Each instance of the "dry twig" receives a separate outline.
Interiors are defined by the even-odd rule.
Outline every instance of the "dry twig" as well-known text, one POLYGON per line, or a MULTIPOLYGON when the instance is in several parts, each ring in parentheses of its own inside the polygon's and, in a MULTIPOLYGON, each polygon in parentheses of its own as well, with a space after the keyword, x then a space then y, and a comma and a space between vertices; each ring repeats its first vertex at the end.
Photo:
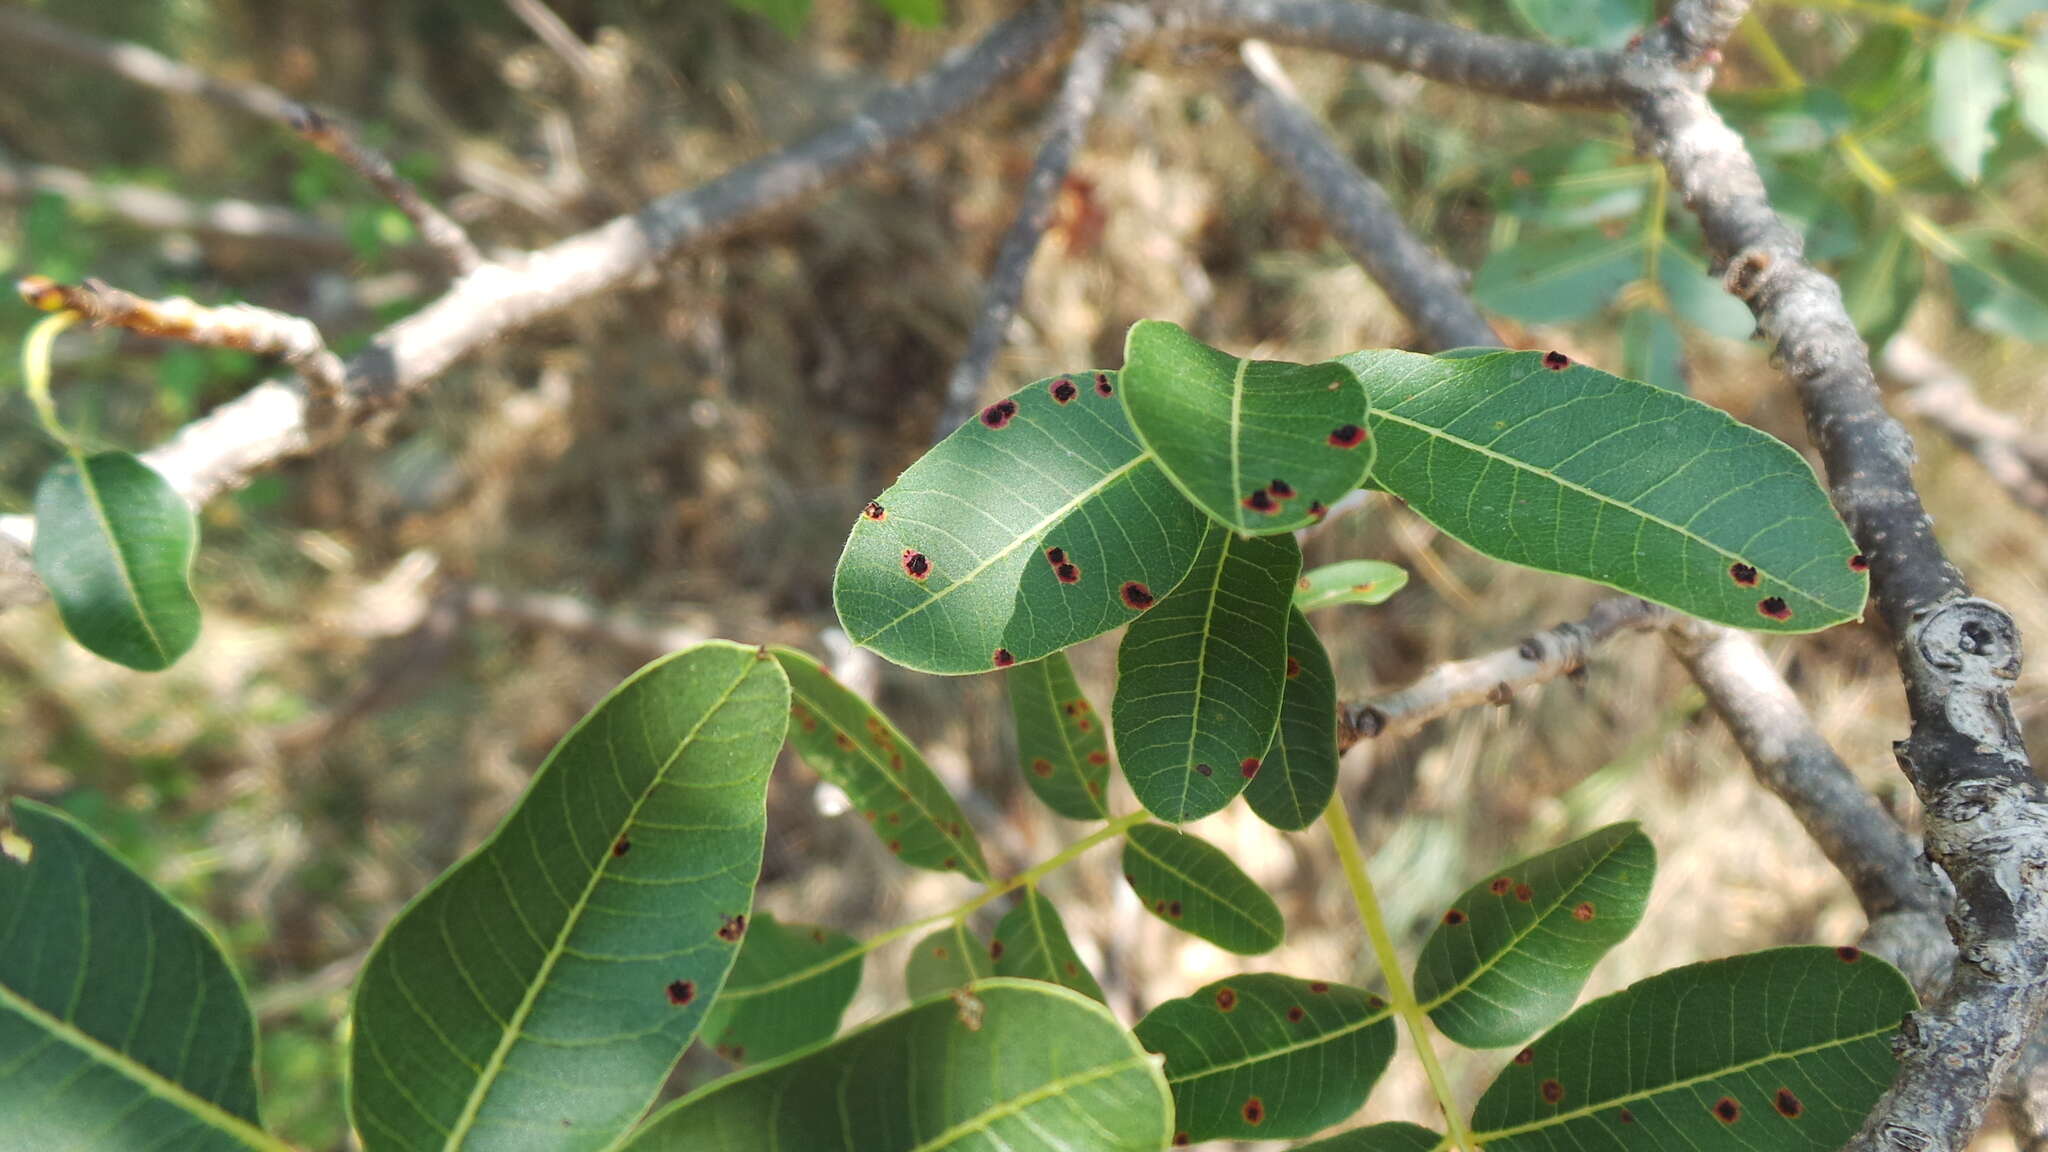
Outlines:
POLYGON ((349 126, 308 106, 301 106, 291 121, 291 127, 302 139, 348 166, 404 214, 427 245, 435 250, 458 275, 474 270, 484 259, 463 228, 420 194, 381 153, 364 145, 349 126))

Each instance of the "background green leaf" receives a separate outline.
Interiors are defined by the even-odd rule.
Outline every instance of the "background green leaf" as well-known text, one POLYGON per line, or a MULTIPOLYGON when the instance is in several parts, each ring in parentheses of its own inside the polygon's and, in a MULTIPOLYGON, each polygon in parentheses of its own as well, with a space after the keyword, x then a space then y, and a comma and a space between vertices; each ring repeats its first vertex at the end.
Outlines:
POLYGON ((1046 657, 1011 669, 1004 675, 1014 717, 1018 754, 1025 780, 1040 800, 1060 815, 1079 820, 1105 819, 1108 813, 1105 797, 1109 768, 1108 737, 1101 719, 1079 687, 1065 653, 1056 652, 1046 657))
POLYGON ((1327 653, 1305 616, 1298 607, 1289 613, 1288 653, 1279 725, 1258 773, 1245 787, 1246 802, 1261 819, 1280 829, 1294 831, 1309 827, 1328 804, 1335 789, 1339 758, 1336 740, 1336 681, 1327 653))
POLYGON ((0 1100, 0 1144, 19 1149, 176 1147, 195 1151, 283 1147, 261 1135, 257 1110, 254 1025, 241 985, 207 932, 63 813, 17 796, 12 802, 14 826, 33 848, 26 864, 0 854, 0 1100))
POLYGON ((974 981, 992 975, 994 970, 987 945, 983 944, 964 921, 956 921, 947 927, 932 933, 917 944, 906 965, 906 985, 909 997, 914 1001, 963 987, 974 981))
POLYGON ((650 664, 624 682, 558 743, 511 814, 484 844, 415 899, 375 945, 356 988, 351 1052, 350 1113, 368 1150, 503 1141, 529 1150, 605 1147, 647 1107, 717 994, 740 943, 735 918, 749 914, 764 843, 766 786, 788 717, 789 692, 779 664, 754 649, 719 641, 695 646, 650 664))
POLYGON ((991 406, 931 449, 858 517, 835 574, 834 601, 843 626, 854 641, 901 665, 929 673, 960 674, 1036 660, 1127 623, 1180 582, 1193 559, 1203 518, 1142 449, 1124 415, 1114 372, 1048 377, 991 406))
POLYGON ((1305 572, 1299 577, 1292 599, 1295 608, 1304 612, 1345 604, 1377 605, 1384 602, 1406 585, 1409 578, 1407 570, 1395 564, 1372 560, 1349 560, 1323 565, 1305 572))
POLYGON ((1297 1148, 1293 1152, 1432 1152, 1443 1145, 1444 1135, 1420 1126, 1403 1122, 1388 1122, 1353 1129, 1297 1148))
POLYGON ((1579 46, 1613 49, 1620 47, 1649 20, 1652 14, 1649 0, 1510 0, 1511 6, 1530 31, 1544 38, 1579 46))
POLYGON ((1959 31, 1943 34, 1933 53, 1930 66, 1931 99, 1927 134, 1946 167, 1965 184, 1976 184, 1982 177, 1985 157, 1997 140, 1991 125, 1994 114, 2009 100, 2007 63, 1993 46, 1967 33, 1959 31))
POLYGON ((996 975, 1059 984, 1097 1001, 1107 1001, 1102 989, 1073 948, 1057 910, 1034 886, 1025 888, 1019 902, 999 923, 991 950, 996 975))
POLYGON ((779 646, 770 650, 788 677, 791 694, 790 741, 809 767, 842 789, 892 853, 911 865, 941 871, 956 871, 984 883, 990 878, 980 845, 959 806, 916 749, 878 710, 837 680, 807 653, 779 646))
POLYGON ((1596 964, 1640 922, 1655 874, 1655 849, 1636 824, 1626 823, 1607 827, 1561 847, 1511 865, 1467 889, 1454 902, 1428 940, 1416 964, 1414 986, 1419 1001, 1445 1036, 1466 1047, 1491 1048, 1521 1043, 1563 1015, 1577 997, 1596 964))
POLYGON ((1776 949, 1673 969, 1581 1007, 1505 1068, 1474 1109, 1474 1138, 1492 1152, 1532 1152, 1564 1146, 1678 1150, 1769 1147, 1826 1150, 1837 1148, 1855 1133, 1896 1072, 1890 1040, 1915 1001, 1906 980, 1882 961, 1848 948, 1798 947, 1776 949))
POLYGON ((126 452, 105 452, 56 465, 43 479, 36 492, 33 563, 57 607, 67 630, 86 648, 107 659, 144 672, 168 668, 195 643, 201 627, 200 610, 188 581, 197 543, 197 525, 190 506, 151 467, 126 452))
POLYGON ((933 999, 850 1034, 824 1049, 714 1082, 658 1114, 628 1146, 635 1152, 769 1152, 776 1149, 833 1149, 842 1152, 939 1152, 1010 1148, 1070 1148, 1101 1152, 1158 1152, 1170 1140, 1171 1101, 1156 1064, 1104 1007, 1070 990, 1039 982, 996 979, 975 984, 962 997, 933 999))
POLYGON ((1949 265, 1957 298, 1973 327, 2037 343, 2048 343, 2048 255, 2022 238, 1991 231, 1972 232, 1955 238, 1962 257, 1949 265))
POLYGON ((1881 349, 1906 319, 1921 290, 1925 264, 1921 252, 1896 219, 1889 220, 1842 264, 1838 274, 1846 307, 1859 332, 1873 349, 1881 349))
POLYGON ((816 925, 783 923, 764 912, 747 921, 741 949, 700 1031, 720 1055, 736 1063, 767 1061, 833 1037, 860 983, 865 951, 854 937, 816 925))
POLYGON ((1624 315, 1621 333, 1622 376, 1680 393, 1689 392, 1686 375, 1683 342, 1678 329, 1669 316, 1652 308, 1634 308, 1624 315))
POLYGON ((943 22, 945 9, 944 0, 874 0, 878 5, 898 19, 922 27, 936 27, 943 22))
POLYGON ((1747 340, 1755 329, 1756 321, 1745 304, 1727 292, 1720 277, 1710 274, 1702 257, 1669 240, 1668 235, 1658 253, 1657 278, 1676 315, 1695 327, 1724 339, 1747 340))
POLYGON ((1214 519, 1242 533, 1268 534, 1299 529, 1320 520, 1327 507, 1359 486, 1370 467, 1373 447, 1366 435, 1366 393, 1348 367, 1334 362, 1305 365, 1237 357, 1202 343, 1176 325, 1162 321, 1139 321, 1129 330, 1120 392, 1130 424, 1175 485, 1214 519))
POLYGON ((1154 814, 1175 823, 1198 819, 1226 806, 1256 773, 1277 726, 1285 671, 1287 614, 1301 554, 1292 536, 1240 537, 1212 523, 1186 581, 1128 629, 1118 652, 1118 678, 1112 708, 1118 758, 1138 800, 1154 814))
POLYGON ((1211 983, 1187 997, 1160 1003, 1134 1029, 1141 1043, 1166 1057, 1165 1073, 1175 1101, 1175 1130, 1195 1142, 1217 1139, 1289 1139, 1309 1136, 1354 1114, 1390 1061, 1396 1042, 1395 1025, 1383 1001, 1359 988, 1274 974, 1246 974, 1211 983))
POLYGON ((729 0, 738 8, 765 17, 773 23, 786 35, 794 37, 801 33, 811 10, 811 0, 729 0))
POLYGON ((1284 920, 1272 898, 1220 850, 1197 837, 1157 824, 1141 824, 1128 830, 1121 864, 1126 878, 1144 906, 1165 922, 1235 953, 1250 955, 1270 951, 1284 939, 1284 920))
MULTIPOLYGON (((1603 309, 1620 289, 1643 274, 1642 235, 1632 230, 1613 237, 1596 228, 1538 235, 1490 252, 1473 279, 1472 296, 1482 307, 1532 324, 1557 324, 1585 318, 1603 309)), ((1367 389, 1376 408, 1378 400, 1368 379, 1367 389)))
POLYGON ((1736 627, 1785 632, 1814 631, 1861 615, 1868 578, 1850 565, 1856 550, 1805 459, 1784 444, 1688 397, 1578 365, 1550 371, 1542 354, 1515 353, 1451 360, 1377 350, 1348 357, 1374 394, 1374 431, 1382 446, 1373 479, 1443 530, 1486 554, 1534 568, 1586 578, 1736 627))

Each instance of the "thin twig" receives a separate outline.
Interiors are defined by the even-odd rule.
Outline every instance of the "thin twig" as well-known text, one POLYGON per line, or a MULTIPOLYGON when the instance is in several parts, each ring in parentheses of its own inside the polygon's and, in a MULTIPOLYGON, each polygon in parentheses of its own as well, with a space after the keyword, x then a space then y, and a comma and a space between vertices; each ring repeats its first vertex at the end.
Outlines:
POLYGON ((1026 279, 1077 150, 1094 117, 1112 68, 1151 27, 1144 10, 1121 5, 1092 10, 1059 90, 1045 116, 1039 151, 1020 195, 1016 218, 1002 240, 964 356, 949 377, 933 438, 941 438, 969 418, 1016 313, 1026 279))
POLYGON ((159 91, 188 95, 281 125, 288 125, 299 103, 272 88, 256 82, 229 82, 133 42, 105 41, 76 31, 23 6, 0 6, 0 42, 26 56, 33 55, 39 68, 61 60, 107 71, 133 83, 159 91))
POLYGON ((483 262, 483 256, 461 226, 424 198, 381 153, 365 145, 349 126, 308 106, 301 106, 290 125, 303 140, 345 164, 374 188, 408 218, 423 241, 436 251, 457 274, 467 274, 483 262))
POLYGON ((2048 436, 2031 435, 2019 422, 1983 402, 1966 376, 1911 334, 1893 336, 1882 351, 1879 365, 1886 378, 1900 386, 1900 399, 1903 410, 1927 422, 1974 456, 1980 465, 2018 503, 2043 516, 2048 516, 2048 436))

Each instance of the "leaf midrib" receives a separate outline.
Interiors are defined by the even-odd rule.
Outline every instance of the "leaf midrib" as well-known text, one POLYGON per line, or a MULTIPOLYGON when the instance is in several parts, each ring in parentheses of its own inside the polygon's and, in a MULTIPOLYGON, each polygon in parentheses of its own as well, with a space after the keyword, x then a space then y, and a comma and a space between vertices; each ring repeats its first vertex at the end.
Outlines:
MULTIPOLYGON (((1260 921, 1220 892, 1175 867, 1159 855, 1148 850, 1139 839, 1126 834, 1126 845, 1163 870, 1185 882, 1189 887, 1211 898, 1221 907, 1228 909, 1261 934, 1262 938, 1266 934, 1260 921)), ((1186 835, 1183 833, 1169 833, 1175 835, 1186 835)))
MULTIPOLYGON (((1243 430, 1242 417, 1242 406, 1245 376, 1252 361, 1250 357, 1239 358, 1231 386, 1230 446, 1232 481, 1230 500, 1240 499, 1243 491, 1241 455, 1243 430)), ((1247 524, 1241 506, 1237 514, 1238 526, 1243 527, 1247 524)))
POLYGON ((1223 541, 1201 616, 1200 645, 1198 649, 1192 707, 1189 716, 1189 731, 1184 759, 1183 792, 1177 814, 1184 819, 1188 811, 1193 779, 1196 774, 1193 770, 1196 740, 1202 731, 1200 717, 1203 711, 1204 687, 1208 672, 1208 652, 1214 615, 1224 570, 1227 565, 1234 536, 1226 529, 1212 525, 1211 530, 1223 532, 1223 541))
MULTIPOLYGON (((482 1070, 477 1082, 443 1145, 444 1152, 456 1152, 472 1130, 513 1046, 522 1038, 524 1023, 532 1012, 557 960, 566 952, 568 939, 577 927, 588 902, 615 856, 608 850, 600 858, 584 888, 570 909, 556 938, 505 1027, 501 1040, 482 1070)), ((644 804, 665 780, 669 771, 690 748, 705 725, 722 709, 753 672, 757 661, 742 663, 738 675, 693 724, 664 763, 651 776, 622 821, 622 827, 630 827, 644 804)))
POLYGON ((106 538, 122 583, 136 612, 136 616, 159 660, 167 662, 172 658, 151 619, 132 574, 127 556, 121 545, 121 539, 114 529, 87 458, 74 452, 74 464, 95 516, 106 538))
POLYGON ((1267 1061, 1281 1058, 1299 1051, 1331 1042, 1391 1018, 1394 1010, 1388 1005, 1370 1013, 1366 1017, 1312 1037, 1291 1042, 1282 1047, 1248 1055, 1223 1064, 1212 1065, 1182 1076, 1168 1076, 1168 1083, 1172 1085, 1186 1083, 1267 1061))
POLYGON ((1032 1090, 1010 1098, 946 1129, 931 1139, 915 1146, 908 1152, 940 1152, 968 1136, 986 1129, 1002 1118, 1023 1113, 1025 1109, 1041 1100, 1064 1093, 1070 1089, 1149 1066, 1149 1058, 1139 1057, 1100 1066, 1047 1082, 1032 1090))

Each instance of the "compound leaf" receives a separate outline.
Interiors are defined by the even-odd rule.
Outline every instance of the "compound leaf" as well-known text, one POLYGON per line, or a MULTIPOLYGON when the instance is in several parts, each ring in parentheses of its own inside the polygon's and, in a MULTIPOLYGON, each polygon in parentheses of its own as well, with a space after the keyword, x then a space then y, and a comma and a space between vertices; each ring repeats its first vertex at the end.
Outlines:
POLYGON ((26 863, 0 853, 0 1098, 7 1147, 24 1149, 169 1147, 197 1150, 283 1148, 258 1129, 254 1025, 241 985, 207 932, 61 811, 18 797, 12 801, 14 827, 29 845, 26 863))
POLYGON ((107 659, 142 672, 168 668, 194 644, 201 629, 201 613, 188 581, 197 545, 197 524, 191 508, 164 478, 135 456, 121 452, 104 452, 58 464, 40 482, 35 499, 36 532, 32 552, 33 565, 48 589, 67 630, 82 646, 107 659))
POLYGON ((1520 1044, 1562 1015, 1576 998, 1598 961, 1639 924, 1655 873, 1655 849, 1636 824, 1609 826, 1561 847, 1509 866, 1461 894, 1427 941, 1415 968, 1415 994, 1436 1025, 1453 1041, 1476 1049, 1520 1044))
POLYGON ((934 932, 918 943, 906 965, 906 985, 909 997, 914 1001, 957 989, 994 973, 988 949, 963 921, 956 921, 947 927, 934 932))
POLYGON ((1176 824, 1208 815, 1227 805, 1256 773, 1277 726, 1284 680, 1288 604, 1300 563, 1300 549, 1291 536, 1241 537, 1212 522, 1186 581, 1128 629, 1118 653, 1118 680, 1112 705, 1117 750, 1126 779, 1146 809, 1176 824))
POLYGON ((765 912, 744 924, 744 938, 737 959, 700 1031, 720 1055, 736 1063, 766 1061, 825 1041, 837 1032, 842 1015, 859 987, 866 950, 852 936, 810 924, 784 924, 765 912))
POLYGON ((350 1112, 366 1149, 495 1145, 533 1149, 604 1148, 647 1107, 714 1000, 733 962, 763 856, 766 786, 787 723, 789 692, 780 666, 755 649, 714 640, 651 663, 621 684, 556 745, 518 805, 484 844, 415 898, 373 948, 354 996, 350 1112))
POLYGON ((1173 323, 1140 320, 1128 332, 1121 395, 1131 426, 1175 484, 1209 516, 1243 534, 1267 534, 1296 530, 1320 520, 1327 507, 1360 485, 1370 466, 1373 448, 1366 434, 1366 392, 1349 368, 1334 362, 1305 365, 1236 357, 1201 342, 1173 323))
POLYGON ((892 853, 914 866, 943 871, 957 871, 982 883, 990 879, 979 842, 959 806, 916 749, 876 708, 837 680, 807 653, 780 646, 769 649, 789 679, 791 695, 790 743, 817 774, 842 789, 892 853))
POLYGON ((1272 743, 1244 792, 1247 803, 1261 819, 1281 830, 1297 831, 1307 827, 1319 817, 1334 793, 1339 759, 1336 737, 1336 683, 1330 660, 1313 628, 1298 607, 1289 613, 1288 650, 1280 718, 1272 743))
POLYGON ((1584 1005, 1510 1062, 1478 1103, 1473 1117, 1474 1140, 1493 1152, 1533 1152, 1561 1147, 1650 1149, 1795 1148, 1823 1152, 1843 1146, 1895 1076, 1891 1040, 1916 1002, 1906 981, 1891 966, 1851 948, 1791 947, 1676 968, 1584 1005))
POLYGON ((1273 974, 1248 974, 1211 983, 1186 998, 1161 1002, 1134 1029, 1141 1044, 1165 1057, 1165 1074, 1175 1102, 1176 1131, 1194 1143, 1214 1139, 1291 1139, 1310 1135, 1355 1114, 1390 1060, 1397 1040, 1393 1020, 1383 1001, 1358 988, 1273 974))
POLYGON ((1298 580, 1293 597, 1293 607, 1303 612, 1347 604, 1376 605, 1384 602, 1406 585, 1409 573, 1399 565, 1373 560, 1349 560, 1323 565, 1303 573, 1298 580))
POLYGON ((1116 373, 1096 372, 1055 377, 1029 385, 986 409, 927 452, 857 518, 835 574, 834 601, 842 624, 854 641, 899 664, 924 672, 956 675, 1030 662, 1127 623, 1178 584, 1192 562, 1204 520, 1143 449, 1125 418, 1116 373))
POLYGON ((1060 815, 1079 820, 1105 819, 1108 813, 1105 797, 1109 767, 1108 739, 1101 720, 1080 688, 1065 653, 1057 651, 1047 657, 1009 670, 1005 676, 1015 723, 1019 756, 1027 783, 1040 800, 1060 815))
POLYGON ((1373 430, 1381 448, 1373 479, 1445 531, 1486 554, 1529 567, 1586 578, 1725 624, 1777 632, 1810 632, 1859 616, 1869 587, 1853 544, 1805 459, 1791 448, 1690 397, 1567 362, 1561 355, 1511 352, 1449 360, 1395 351, 1370 351, 1347 357, 1373 392, 1373 430))
POLYGON ((1284 938, 1284 919, 1270 896, 1219 849, 1194 836, 1157 824, 1141 824, 1128 830, 1122 864, 1125 877, 1143 904, 1165 922, 1233 952, 1246 955, 1268 952, 1284 938))
POLYGON ((1157 1152, 1171 1139, 1171 1099, 1157 1064, 1103 1006, 1071 990, 1040 982, 992 979, 923 1003, 843 1037, 825 1048, 715 1081, 661 1112, 627 1146, 634 1152, 767 1152, 777 1149, 834 1149, 843 1152, 942 1152, 1010 1148, 1070 1148, 1101 1152, 1157 1152))
POLYGON ((1043 981, 1063 985, 1096 1001, 1107 1001, 1102 989, 1074 949, 1056 908, 1034 887, 1027 887, 1020 902, 999 922, 991 949, 997 976, 1043 981))

